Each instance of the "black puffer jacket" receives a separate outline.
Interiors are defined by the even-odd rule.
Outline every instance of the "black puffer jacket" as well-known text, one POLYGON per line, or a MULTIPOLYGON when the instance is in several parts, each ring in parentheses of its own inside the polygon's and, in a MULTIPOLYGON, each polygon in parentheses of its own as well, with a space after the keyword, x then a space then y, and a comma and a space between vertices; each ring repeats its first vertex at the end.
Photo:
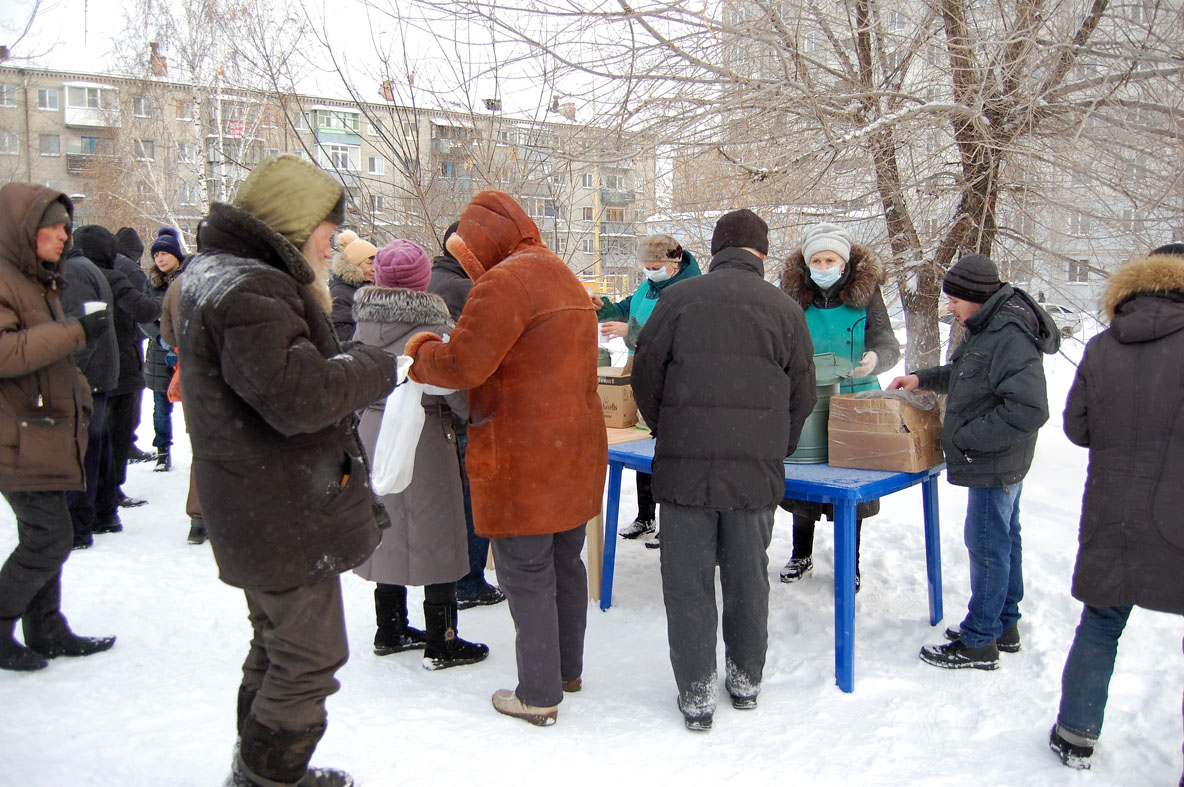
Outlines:
POLYGON ((431 272, 431 277, 427 291, 442 297, 453 320, 457 320, 473 286, 473 282, 455 258, 447 255, 433 257, 431 272))
POLYGON ((784 497, 784 457, 795 449, 803 425, 817 398, 812 347, 802 309, 786 294, 763 279, 763 262, 751 252, 729 247, 714 256, 709 274, 667 287, 640 335, 631 378, 639 410, 657 436, 653 474, 653 494, 657 501, 713 510, 758 510, 775 504, 784 497))
MULTIPOLYGON (((154 392, 166 392, 173 374, 174 366, 167 363, 168 349, 161 343, 161 323, 159 318, 153 322, 139 324, 142 335, 148 339, 145 355, 144 378, 146 386, 154 392)), ((168 274, 164 274, 154 265, 145 282, 143 292, 163 307, 164 298, 170 286, 181 274, 188 262, 189 256, 180 261, 178 268, 168 274)))
MULTIPOLYGON (((113 315, 115 307, 111 290, 103 273, 89 260, 75 249, 67 254, 63 274, 68 286, 62 289, 61 304, 66 317, 80 318, 84 313, 84 304, 88 301, 104 301, 113 315)), ((103 336, 74 352, 74 361, 89 383, 92 393, 104 393, 114 388, 118 380, 119 360, 117 341, 113 325, 105 331, 103 336)))
POLYGON ((214 203, 199 233, 199 249, 182 278, 177 313, 185 416, 193 451, 193 470, 206 524, 223 582, 240 587, 281 590, 322 580, 361 564, 380 541, 367 469, 354 428, 354 411, 388 393, 395 383, 395 358, 380 349, 358 345, 343 351, 313 290, 315 275, 301 251, 248 212, 226 204, 214 203))
POLYGON ((1042 353, 1053 354, 1059 349, 1060 334, 1052 318, 1025 292, 1005 283, 966 323, 967 334, 946 365, 915 371, 921 388, 949 393, 942 439, 950 484, 972 487, 996 487, 1019 482, 1025 477, 1033 458, 1038 430, 1049 418, 1042 353))
POLYGON ((1090 448, 1089 465, 1082 506, 1078 552, 1072 586, 1073 597, 1093 606, 1104 607, 1132 604, 1163 612, 1184 613, 1184 485, 1184 290, 1184 258, 1164 255, 1137 260, 1118 270, 1108 282, 1102 305, 1112 325, 1088 344, 1065 406, 1064 433, 1076 444, 1090 448))
POLYGON ((338 341, 348 341, 352 339, 355 331, 355 322, 352 310, 357 291, 368 283, 361 265, 350 262, 343 252, 339 250, 333 254, 331 261, 332 276, 329 283, 332 305, 331 319, 338 341))

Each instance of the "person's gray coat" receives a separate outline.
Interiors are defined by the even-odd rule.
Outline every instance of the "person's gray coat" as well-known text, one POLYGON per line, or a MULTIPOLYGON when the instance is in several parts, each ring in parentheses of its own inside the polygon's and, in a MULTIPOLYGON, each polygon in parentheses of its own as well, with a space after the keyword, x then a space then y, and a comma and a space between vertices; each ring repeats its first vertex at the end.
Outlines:
MULTIPOLYGON (((413 478, 406 491, 381 497, 392 523, 371 558, 354 570, 363 578, 385 584, 416 585, 439 584, 457 580, 469 572, 467 536, 456 435, 452 423, 454 414, 462 420, 468 417, 466 392, 461 391, 443 395, 423 394, 425 420, 416 451, 413 478)), ((358 290, 353 305, 357 341, 400 355, 409 337, 422 331, 444 334, 454 327, 445 303, 438 295, 399 288, 368 286, 358 290)), ((362 412, 359 433, 369 455, 373 458, 385 406, 385 397, 370 404, 362 412)))

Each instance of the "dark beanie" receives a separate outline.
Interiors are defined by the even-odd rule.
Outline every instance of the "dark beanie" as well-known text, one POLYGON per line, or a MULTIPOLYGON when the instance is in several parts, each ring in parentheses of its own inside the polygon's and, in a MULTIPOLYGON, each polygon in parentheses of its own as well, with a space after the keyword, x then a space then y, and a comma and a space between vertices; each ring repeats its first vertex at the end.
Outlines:
POLYGON ((741 247, 752 248, 762 254, 768 254, 768 227, 765 221, 748 209, 741 209, 726 214, 717 221, 712 238, 711 251, 713 255, 726 248, 741 247))
POLYGON ((944 293, 959 299, 975 303, 984 303, 1002 286, 996 265, 985 255, 976 253, 963 256, 953 265, 945 275, 942 288, 944 293))
POLYGON ((116 236, 120 251, 123 254, 134 261, 139 261, 142 255, 144 249, 144 245, 135 229, 130 227, 122 227, 116 232, 116 236))
POLYGON ((1153 255, 1162 255, 1166 254, 1171 255, 1184 256, 1184 243, 1180 242, 1174 242, 1156 248, 1150 253, 1153 255))
POLYGON ((65 204, 58 199, 49 203, 45 209, 39 222, 39 227, 52 226, 62 224, 69 226, 71 223, 71 218, 70 213, 65 204))
POLYGON ((110 269, 118 252, 118 246, 115 236, 107 229, 98 225, 86 225, 75 230, 73 238, 75 249, 92 262, 102 268, 110 269))
POLYGON ((181 247, 179 231, 172 227, 161 227, 158 231, 157 235, 152 244, 150 250, 151 255, 155 257, 156 253, 160 251, 165 251, 180 261, 185 257, 181 247))
POLYGON ((459 225, 459 220, 449 225, 445 232, 442 240, 443 256, 444 256, 454 259, 456 258, 447 250, 447 242, 449 238, 457 232, 459 225))

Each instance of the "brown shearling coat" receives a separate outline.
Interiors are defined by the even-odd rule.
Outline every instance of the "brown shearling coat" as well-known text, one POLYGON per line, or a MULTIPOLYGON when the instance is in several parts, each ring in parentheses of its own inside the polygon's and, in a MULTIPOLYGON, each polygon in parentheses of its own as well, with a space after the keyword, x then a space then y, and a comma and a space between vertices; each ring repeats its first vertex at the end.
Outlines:
POLYGON ((416 359, 410 373, 414 380, 469 392, 468 448, 466 457, 476 533, 488 539, 568 531, 599 515, 607 460, 607 437, 597 389, 597 320, 589 297, 575 275, 542 243, 535 224, 508 194, 486 190, 476 195, 462 214, 457 233, 449 238, 448 248, 475 282, 448 344, 431 335, 418 334, 408 341, 406 353, 416 359))
POLYGON ((87 382, 75 365, 71 353, 86 346, 86 337, 78 320, 66 319, 59 298, 63 284, 61 260, 41 265, 35 253, 38 225, 48 205, 55 200, 63 203, 72 214, 72 204, 64 194, 42 186, 24 183, 9 183, 0 188, 0 488, 6 492, 84 490, 83 458, 87 444, 87 424, 93 403, 87 382))

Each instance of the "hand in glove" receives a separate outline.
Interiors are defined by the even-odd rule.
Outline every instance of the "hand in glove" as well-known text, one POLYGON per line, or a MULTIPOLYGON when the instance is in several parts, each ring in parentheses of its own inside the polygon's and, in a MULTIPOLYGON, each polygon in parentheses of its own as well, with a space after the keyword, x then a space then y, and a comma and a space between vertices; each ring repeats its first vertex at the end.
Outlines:
POLYGON ((852 373, 853 377, 857 378, 866 377, 872 374, 872 372, 878 360, 878 356, 876 352, 872 351, 866 351, 861 358, 860 362, 854 369, 852 373))
POLYGON ((105 333, 110 327, 112 323, 110 309, 102 309, 82 316, 77 319, 82 327, 88 344, 93 342, 105 333))

